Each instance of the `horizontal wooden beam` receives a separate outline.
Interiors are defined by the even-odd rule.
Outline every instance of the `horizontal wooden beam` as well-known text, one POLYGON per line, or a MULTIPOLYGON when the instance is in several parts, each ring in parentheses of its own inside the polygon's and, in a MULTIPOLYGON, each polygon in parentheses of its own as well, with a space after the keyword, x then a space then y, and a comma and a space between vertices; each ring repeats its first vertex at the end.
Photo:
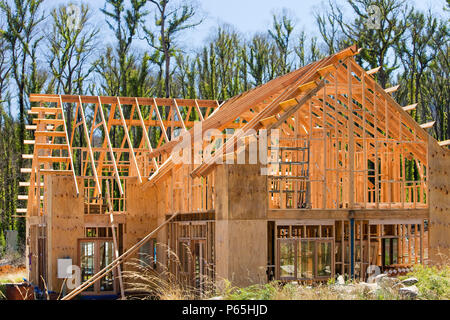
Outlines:
MULTIPOLYGON (((195 107, 197 101, 199 107, 216 108, 217 104, 216 100, 188 99, 176 99, 178 106, 195 107)), ((67 95, 61 95, 61 99, 63 103, 78 103, 80 97, 82 103, 94 104, 98 103, 98 96, 89 96, 67 95)), ((30 102, 44 102, 55 103, 59 102, 59 95, 45 94, 30 94, 29 98, 30 102)), ((173 99, 169 98, 155 98, 156 102, 159 106, 173 106, 173 99)), ((153 98, 147 97, 138 97, 138 102, 142 108, 142 106, 149 106, 153 105, 153 98)), ((132 105, 136 103, 135 97, 119 97, 122 105, 132 105)), ((115 104, 117 101, 117 97, 107 96, 102 96, 101 98, 102 104, 115 104)))
POLYGON ((322 210, 286 209, 272 209, 268 211, 268 220, 282 220, 323 219, 336 219, 336 220, 353 218, 358 219, 363 219, 367 220, 372 219, 383 219, 387 220, 392 219, 406 219, 404 220, 413 219, 427 219, 429 215, 429 209, 376 209, 354 210, 322 210))
POLYGON ((448 140, 438 142, 439 145, 441 146, 445 146, 450 145, 450 139, 448 140))
POLYGON ((268 126, 277 122, 277 120, 276 116, 270 116, 272 117, 268 117, 260 120, 261 125, 264 127, 268 127, 268 126))

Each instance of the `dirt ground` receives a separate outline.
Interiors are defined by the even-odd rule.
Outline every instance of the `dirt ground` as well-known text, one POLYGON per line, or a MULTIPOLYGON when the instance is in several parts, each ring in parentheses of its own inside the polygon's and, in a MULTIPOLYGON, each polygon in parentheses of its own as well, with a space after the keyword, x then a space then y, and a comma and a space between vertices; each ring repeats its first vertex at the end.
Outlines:
POLYGON ((26 268, 24 264, 15 262, 16 263, 11 263, 7 261, 3 260, 0 260, 0 284, 3 283, 9 283, 14 282, 12 283, 22 282, 23 278, 27 278, 26 272, 26 268))

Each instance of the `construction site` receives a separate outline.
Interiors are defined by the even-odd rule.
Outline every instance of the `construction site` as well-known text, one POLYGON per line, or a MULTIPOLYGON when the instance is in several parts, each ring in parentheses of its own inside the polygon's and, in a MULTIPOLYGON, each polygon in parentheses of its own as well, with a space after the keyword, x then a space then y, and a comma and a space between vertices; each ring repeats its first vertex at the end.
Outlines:
POLYGON ((121 276, 130 268, 126 262, 135 259, 158 273, 168 269, 178 280, 202 291, 208 283, 227 280, 239 287, 273 281, 319 283, 339 276, 366 281, 377 267, 381 273, 400 274, 417 264, 433 264, 441 253, 449 256, 450 208, 450 140, 438 142, 427 132, 435 123, 418 123, 409 115, 416 105, 401 106, 391 97, 397 87, 383 89, 373 78, 378 69, 364 70, 354 59, 360 50, 353 46, 224 101, 192 99, 29 94, 34 125, 27 125, 36 139, 23 142, 35 147, 33 153, 23 155, 30 165, 20 170, 30 178, 20 183, 29 192, 18 197, 28 205, 16 210, 26 221, 26 268, 29 281, 42 289, 63 293, 62 300, 85 296, 123 297, 129 288, 121 276), (74 115, 63 112, 67 103, 75 106, 74 115), (116 131, 124 134, 119 144, 111 137, 116 131), (76 130, 83 133, 81 143, 73 138, 76 130), (172 261, 171 254, 178 256, 178 264, 172 261), (69 287, 67 282, 76 282, 76 287, 69 287), (182 156, 184 150, 195 151, 182 156))

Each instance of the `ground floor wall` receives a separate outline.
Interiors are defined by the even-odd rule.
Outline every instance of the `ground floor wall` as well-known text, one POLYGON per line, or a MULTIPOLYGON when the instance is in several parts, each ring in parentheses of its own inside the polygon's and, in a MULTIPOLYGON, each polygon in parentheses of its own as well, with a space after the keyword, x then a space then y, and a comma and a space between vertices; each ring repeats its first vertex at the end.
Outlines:
POLYGON ((372 274, 384 272, 393 275, 405 274, 414 264, 423 263, 428 257, 427 242, 428 231, 425 219, 396 220, 392 219, 378 220, 365 220, 353 218, 348 220, 318 219, 304 220, 277 220, 269 222, 269 256, 272 279, 287 281, 325 281, 338 275, 342 275, 346 278, 358 279, 366 281, 372 274))

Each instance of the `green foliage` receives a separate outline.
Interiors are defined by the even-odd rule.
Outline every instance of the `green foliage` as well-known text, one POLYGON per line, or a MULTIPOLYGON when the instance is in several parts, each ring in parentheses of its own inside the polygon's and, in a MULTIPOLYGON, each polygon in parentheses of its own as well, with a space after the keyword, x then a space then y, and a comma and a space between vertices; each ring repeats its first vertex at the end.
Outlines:
POLYGON ((254 285, 244 288, 231 288, 229 281, 226 288, 224 292, 224 298, 228 300, 271 300, 275 293, 279 290, 278 285, 275 281, 267 284, 261 285, 254 285))
POLYGON ((412 272, 400 278, 405 279, 413 276, 418 279, 418 283, 414 284, 419 288, 419 298, 427 300, 450 300, 450 265, 436 266, 431 266, 415 265, 412 272))

